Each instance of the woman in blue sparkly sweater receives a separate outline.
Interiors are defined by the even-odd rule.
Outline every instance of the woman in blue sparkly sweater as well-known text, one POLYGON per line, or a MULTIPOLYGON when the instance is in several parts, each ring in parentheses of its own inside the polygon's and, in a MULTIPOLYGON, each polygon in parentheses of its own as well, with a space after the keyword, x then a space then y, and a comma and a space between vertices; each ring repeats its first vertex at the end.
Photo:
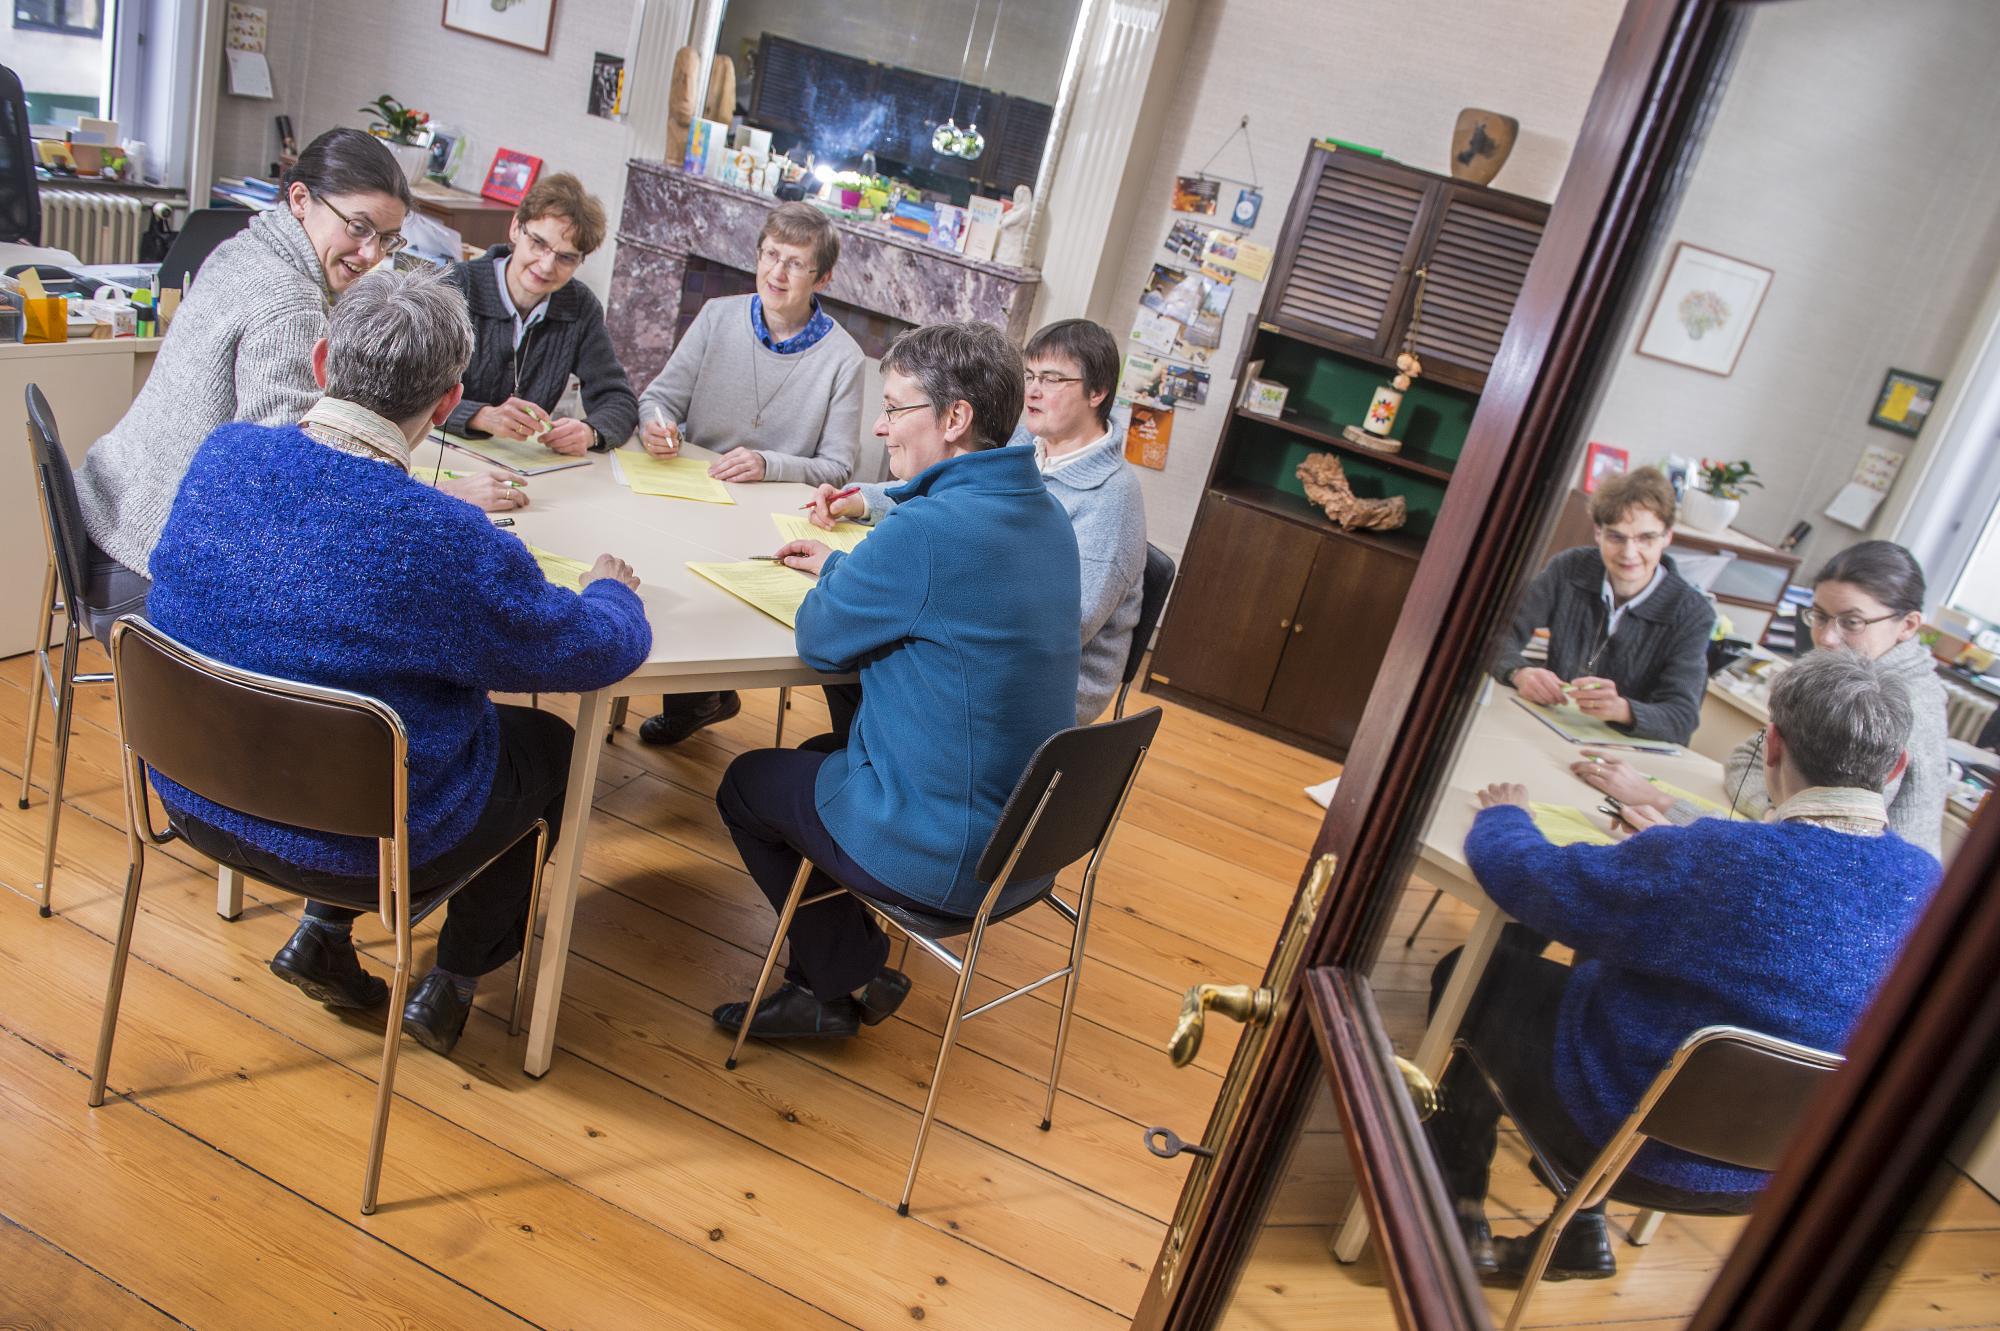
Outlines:
MULTIPOLYGON (((1940 871, 1936 859, 1887 830, 1882 788, 1904 765, 1911 706, 1901 681, 1854 652, 1825 650, 1795 665, 1773 689, 1762 762, 1774 805, 1771 822, 1711 820, 1675 827, 1644 810, 1626 811, 1646 828, 1616 846, 1554 846, 1535 828, 1519 785, 1488 786, 1465 848, 1481 886, 1508 915, 1574 949, 1572 966, 1502 945, 1459 1032, 1558 1159, 1586 1162, 1608 1141, 1683 1040, 1701 1027, 1729 1023, 1829 1051, 1841 1050, 1932 892, 1940 871)), ((1443 1107, 1428 1126, 1476 1265, 1486 1274, 1518 1272, 1535 1239, 1490 1239, 1483 1206, 1499 1110, 1471 1062, 1460 1058, 1442 1080, 1443 1107)), ((1764 1175, 1650 1143, 1631 1162, 1618 1191, 1636 1204, 1679 1211, 1741 1213, 1764 1183, 1764 1175)), ((1557 1245, 1550 1278, 1608 1276, 1615 1271, 1600 1206, 1579 1213, 1557 1245)), ((1433 992, 1440 992, 1458 955, 1439 966, 1433 992)))

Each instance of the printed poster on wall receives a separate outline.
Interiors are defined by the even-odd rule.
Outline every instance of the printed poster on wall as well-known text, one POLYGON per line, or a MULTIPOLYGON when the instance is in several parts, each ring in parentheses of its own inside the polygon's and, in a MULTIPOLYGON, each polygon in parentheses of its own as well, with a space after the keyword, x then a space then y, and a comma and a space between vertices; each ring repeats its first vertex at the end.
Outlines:
POLYGON ((1157 470, 1165 468, 1172 431, 1174 412, 1170 407, 1154 407, 1133 403, 1128 406, 1129 411, 1124 450, 1126 459, 1134 464, 1157 470))

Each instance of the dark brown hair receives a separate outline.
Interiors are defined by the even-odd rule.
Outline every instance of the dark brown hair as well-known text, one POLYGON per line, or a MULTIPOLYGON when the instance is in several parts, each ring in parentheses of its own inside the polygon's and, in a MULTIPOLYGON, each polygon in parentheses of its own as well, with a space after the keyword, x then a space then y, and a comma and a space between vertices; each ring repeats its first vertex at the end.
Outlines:
POLYGON ((523 225, 547 217, 562 219, 571 229, 577 250, 587 256, 599 248, 605 239, 607 225, 605 212, 598 199, 585 191, 577 177, 567 171, 540 178, 525 194, 515 214, 515 221, 523 225))
POLYGON ((1024 359, 1051 357, 1071 361, 1079 368, 1085 398, 1101 393, 1103 397, 1094 409, 1101 425, 1108 427, 1121 363, 1120 349, 1113 335, 1097 323, 1082 319, 1069 319, 1050 324, 1035 333, 1025 348, 1024 359))

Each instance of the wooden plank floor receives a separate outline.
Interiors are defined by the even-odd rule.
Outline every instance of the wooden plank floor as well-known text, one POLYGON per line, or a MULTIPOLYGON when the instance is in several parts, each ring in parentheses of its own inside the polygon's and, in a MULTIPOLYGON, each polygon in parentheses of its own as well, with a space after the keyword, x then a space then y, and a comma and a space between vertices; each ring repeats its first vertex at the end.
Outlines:
MULTIPOLYGON (((892 1210, 944 1015, 946 972, 915 958, 913 993, 898 1017, 841 1046, 754 1047, 732 1074, 708 1008, 747 992, 772 921, 717 821, 710 793, 734 754, 770 741, 776 694, 746 694, 744 715, 663 754, 620 735, 603 762, 555 1066, 541 1082, 525 1077, 503 1021, 512 967, 494 977, 453 1061, 405 1047, 377 1216, 355 1210, 383 1017, 329 1014, 270 976, 264 964, 292 927, 293 899, 253 884, 240 921, 218 921, 209 863, 181 846, 151 860, 111 1080, 116 1096, 97 1112, 83 1103, 125 860, 110 698, 98 690, 80 698, 52 920, 37 919, 30 894, 39 866, 50 750, 45 736, 32 809, 0 808, 0 1186, 0 1326, 830 1327, 1109 1328, 1128 1324, 1186 1170, 1141 1149, 1144 1126, 1199 1133, 1233 1049, 1235 1030, 1219 1023, 1194 1067, 1176 1073, 1161 1050, 1186 984, 1258 977, 1319 818, 1297 789, 1328 774, 1322 760, 1174 707, 1104 870, 1071 1051, 1051 1133, 1035 1130, 1055 1006, 1048 990, 967 1027, 909 1219, 892 1210)), ((1315 1325, 1368 1287, 1367 1265, 1338 1269, 1324 1258, 1324 1225, 1294 1206, 1275 1215, 1265 1248, 1296 1261, 1265 1325, 1315 1325)), ((1014 984, 1053 965, 1065 935, 1054 915, 996 929, 986 953, 995 981, 1014 984)), ((1447 907, 1383 983, 1402 1038, 1428 963, 1465 932, 1447 907)), ((18 783, 28 667, 0 661, 0 770, 18 783)), ((1335 1205, 1350 1184, 1337 1134, 1314 1133, 1299 1158, 1315 1206, 1335 1205)), ((1653 1288, 1620 1280, 1621 1297, 1568 1321, 1632 1324, 1653 1288)), ((1718 1259, 1708 1247, 1664 1262, 1666 1236, 1633 1266, 1682 1269, 1675 1298, 1718 1259)), ((1967 1205, 1947 1265, 1991 1243, 1991 1216, 1967 1205)), ((817 693, 798 693, 786 729, 793 742, 825 726, 817 693)), ((380 933, 363 923, 363 949, 386 970, 380 933)))

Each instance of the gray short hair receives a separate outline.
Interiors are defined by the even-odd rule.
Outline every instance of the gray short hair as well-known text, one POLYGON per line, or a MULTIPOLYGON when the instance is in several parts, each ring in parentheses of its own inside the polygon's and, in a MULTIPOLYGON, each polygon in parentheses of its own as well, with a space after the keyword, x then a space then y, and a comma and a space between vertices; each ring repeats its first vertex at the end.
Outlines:
POLYGON ((473 330, 463 295, 437 270, 418 272, 373 271, 356 281, 337 299, 327 327, 326 394, 361 406, 399 424, 431 406, 459 382, 473 352, 473 330))
POLYGON ((1905 684, 1875 661, 1849 649, 1815 650, 1783 672, 1771 689, 1769 705, 1772 720, 1798 773, 1813 785, 1881 790, 1907 745, 1912 726, 1912 705, 1905 684))
POLYGON ((881 359, 882 370, 899 372, 917 381, 940 419, 954 402, 966 400, 973 414, 972 448, 985 449, 1006 444, 1019 423, 1025 397, 1023 364, 1020 352, 1001 330, 989 324, 967 322, 928 325, 899 334, 881 359))

